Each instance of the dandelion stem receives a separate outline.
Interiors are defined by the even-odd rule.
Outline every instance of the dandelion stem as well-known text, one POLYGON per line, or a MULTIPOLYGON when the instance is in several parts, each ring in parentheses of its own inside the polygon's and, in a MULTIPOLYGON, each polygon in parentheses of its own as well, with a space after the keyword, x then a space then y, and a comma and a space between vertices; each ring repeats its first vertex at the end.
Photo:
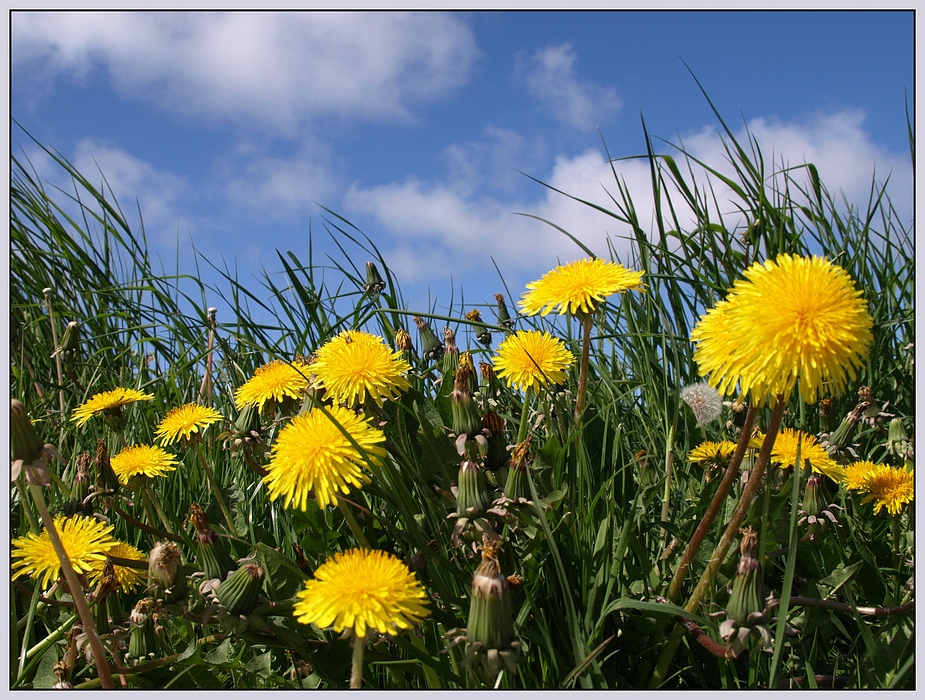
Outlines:
POLYGON ((521 444, 526 438, 529 411, 533 392, 532 388, 528 386, 525 390, 524 398, 516 444, 521 444))
POLYGON ((224 500, 221 495, 220 491, 214 477, 213 471, 206 461, 204 454, 198 440, 192 440, 211 487, 227 525, 230 533, 235 533, 232 517, 224 500))
POLYGON ((575 422, 578 424, 584 409, 587 386, 587 380, 589 367, 590 341, 593 319, 589 313, 585 313, 580 316, 583 334, 582 343, 579 377, 575 411, 575 422))
MULTIPOLYGON (((739 528, 744 520, 752 500, 759 487, 777 435, 786 405, 782 397, 778 395, 776 403, 761 450, 737 505, 720 541, 715 548, 708 565, 685 607, 688 612, 696 612, 716 573, 738 533, 739 528)), ((666 676, 668 668, 684 634, 683 626, 676 624, 663 650, 650 680, 649 688, 658 688, 666 676)), ((740 440, 739 447, 751 431, 743 428, 743 436, 740 440)), ((749 421, 747 417, 746 428, 749 421)))
POLYGON ((365 648, 365 637, 362 639, 354 634, 352 662, 350 681, 350 689, 361 689, 362 681, 362 675, 363 659, 365 648))
POLYGON ((68 585, 69 591, 77 609, 92 652, 102 688, 114 689, 111 672, 105 654, 105 650, 98 634, 83 590, 66 551, 54 526, 52 517, 49 512, 45 500, 41 485, 30 485, 30 492, 40 515, 60 563, 62 573, 68 585))
POLYGON ((691 563, 694 559, 719 512, 737 476, 751 437, 751 433, 757 416, 757 407, 751 406, 746 416, 745 421, 736 450, 732 457, 724 475, 704 516, 697 528, 676 570, 667 594, 667 600, 674 602, 681 588, 691 563))
POLYGON ((336 503, 344 516, 347 523, 358 543, 362 547, 366 549, 371 549, 369 542, 360 528, 352 512, 343 499, 338 498, 336 503))

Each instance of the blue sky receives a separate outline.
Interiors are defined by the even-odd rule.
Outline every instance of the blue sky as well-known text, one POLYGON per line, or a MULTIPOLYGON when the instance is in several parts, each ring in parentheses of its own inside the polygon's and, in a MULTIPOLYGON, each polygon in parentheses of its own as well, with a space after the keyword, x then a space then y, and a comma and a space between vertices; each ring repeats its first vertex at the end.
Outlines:
MULTIPOLYGON (((913 218, 912 170, 906 133, 905 100, 914 101, 914 19, 911 12, 647 12, 273 13, 13 13, 11 20, 11 115, 40 142, 63 153, 86 175, 101 169, 126 212, 139 202, 150 244, 172 266, 179 240, 183 272, 191 272, 190 243, 219 266, 223 258, 255 292, 261 267, 278 272, 277 248, 307 259, 310 228, 317 262, 328 253, 342 259, 324 230, 322 205, 353 223, 379 246, 398 278, 407 303, 416 310, 439 309, 464 290, 467 305, 489 303, 502 288, 492 257, 516 300, 526 284, 561 262, 584 256, 574 244, 550 226, 517 213, 540 216, 564 228, 604 256, 608 237, 627 263, 630 253, 618 223, 545 188, 523 174, 604 205, 615 188, 598 129, 613 157, 639 154, 645 149, 641 117, 652 135, 679 143, 718 169, 725 167, 717 122, 686 66, 694 72, 729 125, 740 131, 746 122, 768 156, 794 164, 812 160, 832 191, 843 190, 849 201, 865 202, 875 168, 880 180, 889 174, 891 198, 906 222, 913 218)), ((652 208, 646 164, 624 161, 618 169, 641 213, 652 208)), ((10 148, 33 158, 41 176, 53 182, 61 177, 15 127, 10 148)), ((347 242, 352 260, 361 269, 368 256, 347 242)))

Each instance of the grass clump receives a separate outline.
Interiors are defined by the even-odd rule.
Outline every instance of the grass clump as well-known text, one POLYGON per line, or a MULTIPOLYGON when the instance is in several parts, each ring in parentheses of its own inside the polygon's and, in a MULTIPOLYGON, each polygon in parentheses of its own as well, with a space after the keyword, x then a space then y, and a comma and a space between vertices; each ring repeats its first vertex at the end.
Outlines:
POLYGON ((864 208, 839 204, 811 166, 768 165, 753 138, 742 144, 721 120, 731 176, 675 148, 681 159, 660 153, 646 133, 657 215, 651 231, 643 227, 613 159, 612 209, 597 208, 630 231, 632 256, 587 249, 537 282, 511 307, 497 294, 496 320, 464 308, 408 310, 386 261, 361 233, 331 211, 323 223, 348 260, 331 270, 280 252, 281 279, 265 273, 262 290, 249 290, 225 268, 222 288, 208 288, 195 276, 155 274, 143 230, 132 230, 113 199, 51 151, 74 190, 51 192, 14 157, 11 200, 11 376, 13 444, 11 660, 11 687, 250 688, 664 688, 914 687, 914 397, 913 232, 899 221, 884 187, 875 186, 864 208), (77 517, 107 523, 105 546, 78 551, 71 533, 77 517), (712 184, 731 191, 735 216, 721 215, 712 184), (361 272, 342 246, 357 245, 373 258, 361 272), (237 316, 218 319, 219 300, 237 316), (457 345, 462 327, 477 344, 457 345))

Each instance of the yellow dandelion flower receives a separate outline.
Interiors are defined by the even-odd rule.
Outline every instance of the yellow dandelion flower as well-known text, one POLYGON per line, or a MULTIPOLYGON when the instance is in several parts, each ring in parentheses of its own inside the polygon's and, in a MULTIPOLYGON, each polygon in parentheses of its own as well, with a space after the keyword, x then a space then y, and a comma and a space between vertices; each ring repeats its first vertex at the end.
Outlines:
MULTIPOLYGON (((56 516, 53 523, 72 566, 77 573, 87 573, 93 570, 96 564, 105 562, 107 554, 118 543, 112 536, 113 526, 86 516, 56 516)), ((12 559, 13 579, 26 575, 33 577, 42 576, 42 588, 46 589, 57 577, 60 570, 60 562, 47 531, 43 530, 40 534, 29 533, 12 541, 12 559)))
POLYGON ((799 377, 801 400, 814 405, 821 394, 836 395, 845 390, 849 377, 852 381, 867 355, 872 338, 870 329, 872 322, 861 294, 845 271, 821 257, 804 257, 781 254, 773 261, 754 264, 745 271, 746 280, 738 280, 726 299, 701 317, 690 338, 697 344, 694 356, 702 375, 710 375, 710 383, 724 395, 732 393, 737 383, 743 393, 751 392, 756 403, 780 394, 788 401, 799 377))
POLYGON ((644 273, 627 269, 620 264, 595 258, 578 260, 557 267, 544 275, 540 280, 527 284, 528 290, 518 304, 525 313, 546 315, 556 308, 561 315, 567 312, 587 314, 593 313, 601 302, 611 295, 629 290, 643 289, 644 285, 641 280, 644 273))
MULTIPOLYGON (((801 460, 810 462, 813 472, 825 474, 837 482, 841 480, 844 474, 844 468, 831 458, 825 448, 818 443, 815 437, 801 431, 788 428, 780 430, 775 440, 771 455, 771 462, 779 464, 781 469, 792 468, 796 465, 797 449, 799 445, 801 460)), ((760 448, 765 436, 761 435, 758 439, 753 439, 751 445, 760 448)))
POLYGON ((179 440, 181 436, 188 441, 192 433, 197 433, 211 424, 223 419, 222 413, 213 408, 204 406, 194 403, 189 403, 170 410, 158 426, 155 435, 160 441, 161 445, 167 445, 179 440))
MULTIPOLYGON (((107 557, 115 557, 128 560, 134 560, 145 564, 145 569, 137 569, 125 566, 115 565, 114 572, 121 589, 126 592, 131 592, 147 582, 147 555, 127 543, 117 540, 115 544, 107 553, 107 557)), ((95 586, 103 576, 105 559, 93 562, 92 569, 88 581, 95 586)))
POLYGON ((314 490, 319 506, 337 504, 337 492, 348 493, 351 486, 360 487, 371 480, 362 470, 368 459, 374 465, 380 465, 387 451, 378 444, 385 441, 385 434, 349 409, 338 406, 328 409, 331 419, 321 410, 316 408, 295 417, 282 429, 274 442, 267 474, 264 478, 271 501, 282 496, 286 507, 293 505, 304 511, 310 491, 314 490), (352 437, 359 450, 345 436, 341 428, 352 437))
POLYGON ((864 460, 856 462, 846 466, 841 481, 845 488, 849 490, 867 490, 866 484, 869 477, 880 465, 875 465, 873 462, 864 460))
POLYGON ((723 465, 728 463, 729 459, 734 453, 736 448, 736 444, 730 441, 710 442, 709 441, 701 444, 690 451, 688 455, 687 462, 698 464, 705 466, 709 464, 716 465, 723 465))
POLYGON ((150 477, 163 476, 170 472, 175 470, 178 463, 171 454, 156 446, 140 445, 128 447, 110 459, 111 466, 121 484, 127 486, 132 478, 139 475, 150 477))
POLYGON ((563 383, 567 378, 567 370, 575 361, 574 355, 567 349, 562 341, 546 332, 536 331, 519 331, 508 336, 499 346, 497 355, 493 359, 494 370, 497 377, 506 379, 508 386, 523 389, 532 388, 535 392, 545 385, 563 383))
POLYGON ((84 425, 94 414, 113 412, 125 405, 144 400, 152 400, 155 396, 132 389, 117 388, 112 390, 93 395, 88 401, 74 410, 71 420, 76 421, 79 426, 84 425))
POLYGON ((879 465, 870 471, 865 484, 865 489, 870 494, 861 503, 876 501, 874 509, 876 515, 884 506, 891 516, 897 516, 901 512, 903 505, 914 501, 914 470, 908 471, 902 468, 895 468, 884 465, 879 465))
POLYGON ((380 337, 359 330, 346 330, 334 337, 318 350, 312 369, 316 377, 315 386, 325 389, 329 397, 335 402, 345 402, 349 405, 362 404, 368 395, 371 399, 380 403, 385 399, 395 399, 411 385, 403 375, 412 369, 404 359, 401 352, 392 350, 380 337))
POLYGON ((237 409, 242 409, 248 405, 253 405, 262 411, 265 403, 269 401, 280 403, 285 397, 299 398, 310 382, 311 369, 307 363, 296 359, 291 363, 276 359, 255 370, 254 375, 235 392, 235 401, 237 409))
POLYGON ((409 629, 429 615, 427 593, 408 567, 392 554, 378 550, 355 549, 336 554, 316 570, 313 579, 306 581, 304 589, 298 593, 294 609, 295 618, 303 624, 315 624, 322 628, 333 627, 336 632, 351 630, 360 641, 365 638, 368 629, 373 629, 382 634, 395 635, 399 629, 409 629))

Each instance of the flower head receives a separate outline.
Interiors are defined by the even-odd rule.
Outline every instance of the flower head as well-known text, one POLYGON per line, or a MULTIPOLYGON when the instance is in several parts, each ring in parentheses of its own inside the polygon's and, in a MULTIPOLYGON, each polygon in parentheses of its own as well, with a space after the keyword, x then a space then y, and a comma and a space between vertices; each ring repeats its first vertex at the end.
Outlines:
POLYGON ((382 431, 369 425, 367 421, 346 408, 335 406, 327 410, 331 418, 318 408, 295 417, 280 432, 274 443, 267 475, 263 480, 267 485, 271 500, 283 496, 285 506, 297 506, 304 511, 309 494, 313 489, 320 506, 337 503, 337 492, 348 493, 351 485, 360 487, 370 479, 361 469, 368 461, 377 466, 386 453, 380 444, 386 440, 382 431), (354 446, 341 429, 349 435, 360 449, 354 446))
MULTIPOLYGON (((798 447, 799 447, 801 461, 808 461, 811 465, 813 472, 825 474, 836 481, 840 481, 844 473, 844 468, 833 460, 825 449, 817 441, 815 437, 799 430, 785 428, 780 430, 775 440, 771 453, 771 462, 776 463, 783 469, 795 467, 798 447)), ((759 433, 759 437, 751 439, 750 446, 760 449, 764 440, 764 435, 759 433)))
POLYGON ((130 480, 134 477, 140 475, 151 477, 163 476, 169 472, 175 470, 178 463, 171 454, 156 446, 139 445, 128 447, 110 459, 111 466, 122 485, 128 485, 130 480))
POLYGON ((721 416, 723 404, 722 398, 717 391, 706 382, 699 382, 683 387, 680 392, 680 397, 692 410, 699 426, 707 425, 721 416))
POLYGON ((133 389, 118 388, 93 395, 89 400, 75 410, 72 415, 72 420, 77 422, 80 427, 94 415, 100 413, 110 413, 116 411, 121 407, 141 400, 152 400, 155 396, 133 389))
POLYGON ((498 353, 493 361, 496 376, 506 379, 508 386, 514 386, 522 389, 533 388, 535 392, 542 386, 564 382, 567 377, 567 369, 574 363, 575 357, 565 346, 562 341, 546 332, 536 331, 519 331, 508 336, 499 346, 498 353))
POLYGON ((364 402, 367 395, 374 401, 397 398, 401 392, 409 388, 410 384, 403 375, 412 369, 404 359, 401 352, 391 350, 380 337, 359 330, 346 330, 333 338, 318 350, 312 369, 316 376, 315 385, 324 388, 334 402, 345 402, 351 405, 364 402))
POLYGON ((248 405, 256 405, 261 412, 267 402, 281 402, 285 397, 298 398, 309 385, 311 369, 307 363, 297 359, 290 363, 278 359, 270 362, 255 370, 254 375, 235 391, 235 401, 237 409, 242 409, 248 405))
POLYGON ((222 419, 222 414, 214 408, 204 406, 194 403, 188 403, 169 411, 158 427, 155 434, 163 445, 167 445, 179 440, 181 436, 188 441, 193 433, 197 433, 209 425, 222 419))
POLYGON ((880 467, 871 461, 863 460, 845 466, 841 481, 845 488, 849 490, 867 490, 867 482, 869 477, 880 467))
POLYGON ((903 505, 914 501, 914 470, 910 471, 902 468, 895 468, 884 465, 879 465, 868 473, 864 490, 870 493, 862 502, 876 501, 873 514, 877 514, 884 506, 891 516, 897 516, 901 512, 903 505))
MULTIPOLYGON (((86 516, 54 517, 54 527, 73 568, 78 574, 92 571, 96 565, 105 563, 106 556, 118 542, 112 537, 113 526, 86 516)), ((29 533, 12 541, 12 560, 13 579, 25 575, 42 576, 42 587, 46 588, 57 578, 60 568, 60 562, 47 531, 43 530, 40 534, 29 533)))
POLYGON ((556 267, 537 281, 527 284, 529 291, 523 295, 519 304, 524 313, 546 315, 556 308, 561 315, 567 312, 589 314, 598 309, 598 304, 613 294, 644 287, 641 279, 644 273, 626 269, 620 264, 595 258, 579 260, 556 267))
MULTIPOLYGON (((132 560, 145 564, 145 569, 139 569, 118 565, 114 565, 114 573, 121 589, 126 592, 132 592, 147 581, 147 557, 143 552, 124 542, 117 540, 107 553, 107 557, 115 557, 123 559, 132 560)), ((106 559, 93 562, 92 571, 89 576, 90 583, 96 585, 103 576, 106 559)))
POLYGON ((737 280, 727 298, 701 317, 690 338, 697 344, 694 356, 702 375, 710 375, 710 383, 725 395, 739 383, 743 394, 751 391, 757 403, 779 394, 788 401, 799 377, 801 398, 805 403, 814 404, 822 393, 836 395, 846 389, 848 378, 854 380, 872 341, 871 320, 860 293, 844 269, 820 257, 804 257, 781 254, 773 261, 754 264, 745 271, 746 280, 737 280))
POLYGON ((374 629, 381 634, 393 635, 400 629, 409 629, 429 615, 427 593, 407 566, 392 554, 377 550, 354 549, 335 554, 317 569, 314 576, 297 595, 294 611, 297 620, 305 624, 315 624, 323 628, 332 626, 336 632, 351 630, 359 640, 365 638, 368 629, 374 629))
POLYGON ((730 441, 712 442, 707 441, 701 444, 689 452, 687 462, 703 465, 713 464, 718 466, 726 464, 736 449, 736 444, 730 441))

